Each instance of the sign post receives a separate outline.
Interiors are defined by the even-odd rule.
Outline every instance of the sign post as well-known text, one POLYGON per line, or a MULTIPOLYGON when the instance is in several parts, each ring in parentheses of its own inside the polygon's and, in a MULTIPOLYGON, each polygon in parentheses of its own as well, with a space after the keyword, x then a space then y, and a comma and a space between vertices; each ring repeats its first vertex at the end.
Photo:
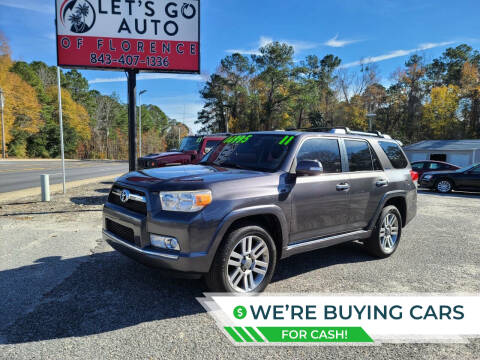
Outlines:
POLYGON ((4 159, 6 158, 5 149, 5 140, 4 121, 4 97, 2 89, 0 87, 0 104, 1 120, 2 140, 2 158, 4 159))
POLYGON ((143 156, 142 155, 142 110, 141 95, 142 95, 148 91, 147 90, 143 90, 138 93, 139 110, 139 115, 138 117, 139 121, 138 128, 139 134, 138 139, 139 137, 139 143, 138 147, 139 151, 139 157, 143 156))
POLYGON ((130 68, 127 72, 128 84, 128 129, 129 141, 128 145, 129 151, 129 171, 134 171, 136 168, 136 121, 136 75, 138 71, 130 68))
POLYGON ((82 69, 121 70, 126 72, 128 81, 129 155, 130 171, 136 170, 136 120, 135 100, 136 74, 141 71, 168 73, 200 73, 200 0, 151 0, 145 1, 123 0, 56 0, 57 63, 59 67, 82 69))
POLYGON ((60 134, 61 152, 62 173, 63 179, 63 194, 66 194, 66 183, 65 166, 64 147, 63 124, 62 100, 61 95, 61 76, 60 69, 57 65, 57 75, 58 95, 59 117, 60 134))

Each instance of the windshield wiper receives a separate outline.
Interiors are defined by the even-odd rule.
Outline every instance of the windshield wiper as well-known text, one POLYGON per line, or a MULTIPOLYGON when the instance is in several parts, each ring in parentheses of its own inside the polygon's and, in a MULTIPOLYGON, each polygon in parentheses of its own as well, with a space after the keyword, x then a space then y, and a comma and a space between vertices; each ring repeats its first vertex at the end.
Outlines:
POLYGON ((240 169, 246 169, 246 167, 241 166, 235 163, 226 162, 224 163, 218 164, 218 166, 233 168, 240 169))
POLYGON ((226 162, 224 163, 218 163, 210 161, 202 161, 197 164, 201 165, 205 165, 216 166, 231 168, 247 170, 259 170, 252 167, 242 166, 235 163, 226 162))

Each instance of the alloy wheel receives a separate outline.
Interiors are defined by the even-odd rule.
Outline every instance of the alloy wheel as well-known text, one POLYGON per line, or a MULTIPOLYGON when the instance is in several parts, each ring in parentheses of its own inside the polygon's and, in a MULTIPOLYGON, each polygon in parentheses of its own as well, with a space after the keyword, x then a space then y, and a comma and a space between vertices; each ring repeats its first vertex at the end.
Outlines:
POLYGON ((399 226, 399 222, 397 216, 392 213, 388 213, 383 220, 381 226, 379 234, 380 240, 380 244, 384 252, 388 254, 392 253, 394 251, 398 237, 399 226))
POLYGON ((226 269, 227 273, 227 277, 230 285, 236 292, 253 292, 261 284, 267 273, 269 265, 269 250, 265 241, 258 236, 250 235, 239 240, 230 253, 226 269))
POLYGON ((451 184, 450 182, 446 180, 441 180, 437 185, 437 190, 443 193, 449 192, 451 189, 451 184))

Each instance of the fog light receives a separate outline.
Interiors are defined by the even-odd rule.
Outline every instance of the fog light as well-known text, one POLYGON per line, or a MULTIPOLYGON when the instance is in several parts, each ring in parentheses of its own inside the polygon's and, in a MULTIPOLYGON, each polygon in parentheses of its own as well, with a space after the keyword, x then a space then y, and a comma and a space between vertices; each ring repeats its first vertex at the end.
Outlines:
POLYGON ((150 234, 150 242, 153 247, 172 250, 180 250, 179 244, 177 239, 172 237, 165 236, 154 234, 150 234))
POLYGON ((177 239, 173 238, 169 238, 165 243, 168 248, 174 250, 179 250, 179 245, 177 239))

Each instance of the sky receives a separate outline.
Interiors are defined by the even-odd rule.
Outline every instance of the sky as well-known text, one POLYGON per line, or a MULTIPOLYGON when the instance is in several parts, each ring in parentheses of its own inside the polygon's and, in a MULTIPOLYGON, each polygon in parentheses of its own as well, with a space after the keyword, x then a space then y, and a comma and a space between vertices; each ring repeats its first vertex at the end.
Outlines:
MULTIPOLYGON (((447 48, 466 42, 475 48, 480 49, 480 2, 473 0, 446 1, 442 0, 398 0, 320 0, 287 1, 255 0, 201 0, 201 75, 189 75, 142 73, 137 76, 137 90, 148 90, 142 97, 142 103, 156 104, 170 117, 187 123, 195 133, 198 127, 194 122, 202 104, 199 92, 209 75, 215 72, 222 58, 234 52, 253 54, 258 51, 258 47, 273 41, 287 42, 295 48, 295 61, 300 61, 311 54, 321 57, 332 53, 342 59, 342 67, 357 70, 361 61, 376 63, 383 83, 387 84, 392 73, 404 64, 410 55, 417 53, 425 57, 427 61, 439 56, 447 48)), ((0 0, 0 29, 7 37, 11 46, 14 60, 32 61, 41 60, 50 65, 56 65, 55 29, 54 24, 54 0, 0 0)), ((117 93, 122 101, 126 102, 127 90, 126 78, 123 72, 89 70, 80 72, 89 80, 91 88, 96 89, 106 94, 117 93)))

